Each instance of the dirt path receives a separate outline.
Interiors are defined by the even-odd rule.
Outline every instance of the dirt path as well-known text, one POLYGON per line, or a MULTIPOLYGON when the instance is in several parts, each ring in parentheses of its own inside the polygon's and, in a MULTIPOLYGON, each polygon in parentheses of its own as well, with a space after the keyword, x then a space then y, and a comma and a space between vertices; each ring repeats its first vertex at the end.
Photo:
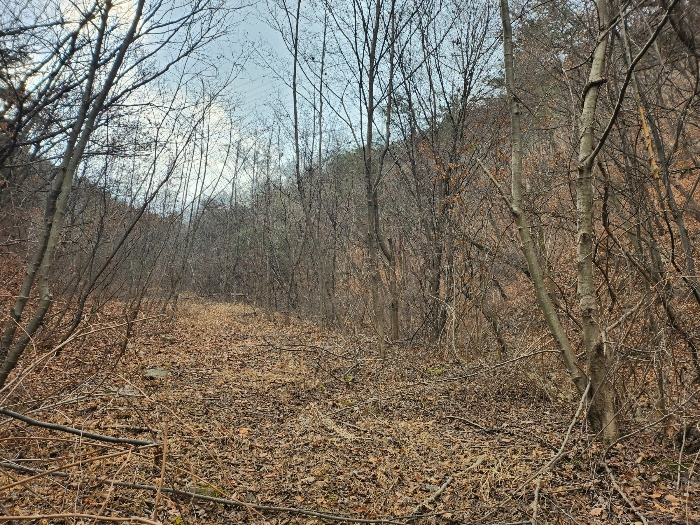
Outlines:
MULTIPOLYGON (((489 523, 530 522, 536 509, 540 523, 635 523, 643 514, 649 523, 700 523, 695 495, 694 454, 684 457, 678 478, 678 451, 651 444, 651 436, 625 442, 610 453, 607 473, 601 462, 603 448, 587 434, 581 416, 574 424, 558 461, 534 480, 524 483, 556 456, 566 436, 577 404, 570 390, 558 391, 549 378, 553 355, 543 354, 484 372, 490 365, 405 345, 394 345, 392 363, 383 365, 374 358, 372 340, 347 339, 335 334, 324 334, 311 324, 295 321, 289 326, 239 306, 188 304, 172 325, 148 325, 130 346, 115 374, 105 382, 87 381, 61 394, 76 401, 32 413, 35 417, 106 434, 167 441, 164 486, 252 504, 303 508, 366 519, 387 518, 403 523, 489 523)), ((0 493, 8 513, 19 515, 81 511, 88 514, 152 517, 156 496, 155 492, 105 484, 95 477, 159 486, 162 448, 124 455, 67 469, 68 477, 45 476, 0 493)), ((56 468, 73 460, 116 450, 6 420, 0 428, 2 460, 34 469, 56 468)), ((315 523, 322 519, 285 512, 264 512, 161 494, 155 519, 175 525, 200 523, 315 523)), ((53 361, 42 377, 48 379, 39 389, 64 376, 80 364, 64 355, 53 361)), ((3 487, 31 474, 1 467, 3 487)), ((64 523, 92 523, 68 518, 64 523)))

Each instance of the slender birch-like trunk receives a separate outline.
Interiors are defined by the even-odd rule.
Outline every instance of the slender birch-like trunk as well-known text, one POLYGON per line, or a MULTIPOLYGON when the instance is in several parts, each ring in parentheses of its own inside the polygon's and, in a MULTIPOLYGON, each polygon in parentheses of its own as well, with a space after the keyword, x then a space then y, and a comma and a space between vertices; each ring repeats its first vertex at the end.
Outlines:
POLYGON ((583 93, 583 107, 580 120, 581 135, 579 145, 576 201, 577 213, 577 274, 579 303, 582 325, 583 344, 586 353, 588 373, 591 381, 591 404, 588 417, 593 429, 601 433, 605 441, 612 442, 619 436, 615 416, 614 393, 609 365, 609 352, 599 322, 599 308, 596 290, 593 259, 594 229, 593 169, 595 159, 593 155, 595 138, 594 134, 596 110, 600 86, 605 81, 603 77, 608 38, 606 33, 609 23, 608 0, 598 0, 596 4, 598 12, 599 36, 593 55, 589 78, 583 93))
POLYGON ((374 93, 377 72, 376 55, 379 30, 380 26, 381 2, 377 0, 375 4, 375 10, 372 31, 370 36, 369 55, 367 106, 366 138, 364 150, 365 194, 367 209, 367 236, 370 279, 370 290, 375 323, 378 340, 379 357, 383 360, 386 356, 386 349, 384 339, 384 323, 380 293, 381 279, 379 273, 378 241, 376 227, 378 220, 378 200, 377 189, 378 177, 374 177, 373 144, 373 133, 375 106, 374 93))
POLYGON ((528 222, 523 207, 522 159, 523 155, 523 139, 520 109, 515 91, 514 65, 512 31, 508 0, 500 0, 501 16, 504 31, 503 40, 506 84, 511 122, 512 155, 511 160, 511 211, 515 221, 530 276, 532 280, 537 301, 552 335, 561 351, 567 368, 580 394, 587 389, 588 379, 578 363, 578 359, 561 323, 546 287, 535 249, 528 222))
POLYGON ((601 84, 607 43, 608 10, 606 0, 599 0, 597 4, 601 34, 595 49, 588 83, 584 92, 579 151, 579 165, 577 187, 577 269, 579 302, 582 319, 584 347, 586 351, 588 375, 583 371, 555 310, 553 302, 547 290, 523 207, 522 167, 523 141, 519 104, 515 92, 514 65, 512 31, 508 1, 501 0, 500 4, 504 35, 504 57, 507 89, 511 119, 512 156, 511 161, 511 207, 539 306, 550 330, 561 351, 567 368, 579 392, 584 393, 588 387, 590 407, 587 418, 593 429, 606 441, 613 441, 618 435, 614 404, 613 390, 609 371, 607 350, 598 320, 598 307, 593 267, 593 203, 594 127, 598 91, 601 84))

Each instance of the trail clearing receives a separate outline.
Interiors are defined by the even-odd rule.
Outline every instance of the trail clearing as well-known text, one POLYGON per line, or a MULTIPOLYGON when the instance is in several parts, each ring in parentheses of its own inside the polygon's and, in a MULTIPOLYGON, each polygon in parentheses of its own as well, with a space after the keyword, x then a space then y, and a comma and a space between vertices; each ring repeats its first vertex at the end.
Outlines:
POLYGON ((552 381, 557 355, 537 346, 497 361, 404 343, 389 346, 391 359, 384 364, 374 357, 376 342, 369 338, 340 336, 295 319, 289 324, 243 306, 187 303, 173 322, 148 320, 120 359, 120 367, 112 374, 113 361, 83 347, 79 361, 66 351, 42 364, 40 375, 24 377, 18 389, 37 402, 16 409, 34 418, 95 433, 158 442, 143 449, 85 439, 3 417, 0 434, 3 513, 16 516, 45 516, 48 523, 94 523, 88 516, 111 518, 139 517, 142 523, 318 523, 343 517, 399 523, 531 523, 533 517, 541 523, 637 523, 697 523, 700 519, 697 501, 697 454, 681 454, 669 443, 629 423, 624 432, 639 432, 608 450, 586 428, 582 412, 574 421, 577 393, 555 387, 566 381, 552 381), (52 392, 52 384, 72 384, 73 391, 52 392))

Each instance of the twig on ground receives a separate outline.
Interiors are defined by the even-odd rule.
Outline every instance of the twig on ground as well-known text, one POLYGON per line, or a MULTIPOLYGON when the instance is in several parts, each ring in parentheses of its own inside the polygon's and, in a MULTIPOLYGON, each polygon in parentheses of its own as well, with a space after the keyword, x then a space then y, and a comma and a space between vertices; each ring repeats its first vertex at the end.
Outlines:
MULTIPOLYGON (((62 512, 62 509, 58 507, 43 494, 39 494, 36 489, 30 486, 26 486, 25 488, 28 492, 32 494, 37 498, 42 501, 50 507, 54 512, 58 513, 62 512)), ((7 472, 1 473, 8 478, 13 482, 18 481, 17 477, 14 476, 7 472)), ((4 513, 8 515, 12 514, 8 511, 4 513)))
POLYGON ((561 354, 560 350, 540 350, 530 353, 521 355, 474 372, 466 374, 428 381, 413 383, 407 386, 429 385, 439 383, 453 382, 467 379, 487 373, 494 370, 524 359, 547 353, 561 354))
POLYGON ((603 459, 603 465, 608 475, 613 486, 629 507, 640 519, 644 525, 649 525, 644 515, 637 508, 631 501, 616 481, 614 476, 608 466, 605 456, 603 459))
POLYGON ((631 509, 639 517, 643 524, 648 524, 645 518, 641 513, 631 502, 614 480, 607 464, 607 457, 611 450, 618 444, 638 434, 647 429, 654 427, 659 423, 665 421, 675 413, 685 408, 687 404, 697 396, 698 390, 691 392, 689 396, 675 407, 675 408, 654 421, 618 438, 618 439, 609 445, 604 454, 602 460, 602 464, 608 473, 615 488, 631 509))
POLYGON ((696 463, 697 465, 698 458, 700 455, 700 449, 696 453, 694 457, 693 462, 690 467, 686 478, 686 488, 685 492, 688 492, 687 488, 689 485, 695 469, 696 463))
MULTIPOLYGON (((31 371, 42 363, 57 355, 58 351, 77 338, 87 336, 95 333, 117 328, 124 326, 129 323, 120 323, 118 324, 100 327, 84 332, 79 330, 58 345, 37 358, 35 361, 28 366, 13 380, 0 389, 0 393, 3 393, 5 400, 9 397, 18 385, 28 376, 31 371)), ((162 316, 162 314, 158 314, 153 316, 133 320, 131 324, 157 318, 162 316)))
POLYGON ((546 472, 563 456, 565 448, 571 434, 573 427, 584 407, 588 392, 590 388, 590 381, 581 397, 580 403, 572 420, 568 428, 563 441, 557 453, 551 460, 533 475, 528 478, 511 496, 511 498, 526 486, 532 480, 539 477, 546 472))
MULTIPOLYGON (((1 512, 6 515, 10 515, 10 511, 5 507, 5 505, 0 502, 0 512, 1 512)), ((8 523, 8 525, 14 525, 14 521, 10 520, 6 523, 8 523)))
POLYGON ((470 466, 466 469, 466 471, 470 471, 475 469, 482 464, 486 456, 484 455, 480 455, 475 462, 475 463, 470 466))
POLYGON ((161 473, 160 477, 158 481, 157 490, 154 502, 154 506, 152 514, 151 519, 155 521, 157 517, 158 508, 162 494, 162 490, 165 477, 166 470, 167 448, 167 424, 165 424, 163 430, 162 454, 161 467, 161 473))
MULTIPOLYGON (((111 483, 108 490, 102 505, 99 511, 99 515, 102 515, 105 511, 106 507, 110 500, 114 491, 114 483, 111 483)), ((129 454, 124 460, 114 475, 119 475, 124 467, 125 467, 131 458, 131 454, 129 454)), ((94 520, 94 524, 96 524, 98 520, 94 520)))
MULTIPOLYGON (((209 448, 195 430, 185 421, 180 417, 176 411, 166 405, 160 405, 163 408, 169 412, 177 421, 182 427, 187 429, 192 432, 193 439, 199 443, 210 458, 217 463, 223 473, 225 472, 225 468, 219 456, 211 453, 209 448)), ((155 405, 159 405, 160 404, 155 401, 149 396, 143 390, 123 376, 119 374, 119 378, 132 387, 143 396, 144 399, 155 405)))
MULTIPOLYGON (((1 467, 25 473, 32 473, 36 474, 46 472, 43 470, 22 465, 9 461, 0 461, 0 467, 1 467)), ((68 477, 70 474, 60 471, 55 472, 50 475, 61 477, 68 477)))
POLYGON ((147 519, 135 517, 121 518, 123 517, 112 517, 78 513, 66 513, 64 514, 28 515, 26 516, 19 515, 11 516, 0 516, 0 522, 8 522, 24 520, 54 520, 72 518, 90 519, 102 521, 121 522, 130 522, 139 523, 147 525, 161 525, 160 523, 147 519))
MULTIPOLYGON (((243 502, 231 499, 205 495, 171 487, 163 486, 160 492, 179 496, 191 500, 204 501, 251 510, 274 512, 286 512, 291 514, 311 516, 332 521, 384 525, 406 525, 406 522, 389 519, 372 519, 356 518, 318 511, 293 507, 271 506, 243 502)), ((158 486, 118 481, 111 479, 94 476, 86 476, 86 478, 103 483, 108 483, 126 488, 138 490, 158 491, 158 486)), ((31 479, 44 475, 49 475, 63 477, 69 477, 68 473, 57 470, 51 471, 44 471, 7 462, 2 462, 0 466, 36 473, 31 479)), ((153 523, 149 520, 142 523, 153 523)))
POLYGON ((535 489, 533 501, 533 508, 532 525, 536 525, 537 521, 538 503, 539 493, 541 481, 541 478, 538 478, 535 489))
POLYGON ((564 454, 565 447, 568 442, 570 436, 573 428, 586 403, 587 396, 591 386, 590 381, 581 397, 580 401, 575 414, 569 426, 559 449, 555 455, 542 467, 535 473, 527 478, 522 484, 499 504, 481 518, 482 520, 492 515, 515 498, 515 496, 528 484, 533 480, 540 477, 552 467, 564 454))
POLYGON ((676 490, 680 490, 681 474, 683 453, 685 448, 686 440, 687 427, 685 421, 681 430, 682 434, 682 441, 681 446, 679 451, 678 462, 676 486, 676 490))
POLYGON ((411 514, 413 516, 419 513, 421 509, 426 508, 431 503, 435 501, 446 489, 453 480, 453 476, 448 476, 444 482, 435 492, 414 508, 411 514))
POLYGON ((488 524, 491 525, 529 525, 531 524, 531 520, 526 520, 524 521, 511 522, 503 523, 498 523, 488 524))
POLYGON ((581 522, 577 521, 566 509, 559 505, 551 498, 546 495, 547 494, 542 493, 541 498, 548 501, 548 502, 552 507, 560 512, 569 519, 570 522, 576 525, 582 525, 581 522))
POLYGON ((542 350, 528 353, 527 353, 497 364, 468 374, 427 381, 419 381, 406 384, 395 389, 397 393, 381 398, 373 397, 363 401, 355 402, 354 404, 333 410, 326 413, 328 415, 333 415, 337 413, 357 408, 364 405, 377 402, 382 400, 387 401, 401 396, 400 391, 404 391, 417 386, 431 386, 436 384, 460 381, 481 375, 524 359, 547 353, 561 354, 560 350, 542 350))
POLYGON ((159 433, 162 431, 159 429, 155 429, 145 426, 138 426, 126 425, 115 424, 111 425, 102 425, 98 428, 105 430, 122 430, 130 432, 139 433, 159 433))
POLYGON ((353 424, 341 420, 339 423, 354 429, 363 432, 367 432, 367 430, 361 428, 353 424))
POLYGON ((83 459, 52 469, 43 471, 34 475, 4 486, 0 487, 0 492, 23 484, 43 476, 51 474, 71 467, 105 459, 107 459, 127 454, 131 454, 132 449, 129 449, 105 455, 94 456, 90 458, 83 459))
POLYGON ((154 445, 154 442, 124 438, 120 438, 87 432, 68 426, 45 422, 40 421, 18 413, 6 408, 0 408, 0 414, 19 420, 30 425, 48 429, 55 430, 72 434, 82 437, 111 443, 128 444, 138 446, 145 446, 154 445))
POLYGON ((277 344, 269 341, 266 337, 261 337, 266 344, 251 345, 254 346, 267 346, 278 351, 298 352, 309 351, 318 353, 318 351, 322 351, 331 355, 334 357, 342 359, 346 359, 346 357, 330 351, 328 346, 322 346, 309 344, 295 343, 287 343, 277 344))
POLYGON ((492 429, 488 429, 466 418, 449 415, 445 415, 444 418, 449 419, 455 420, 466 423, 469 425, 487 433, 494 432, 492 429))
MULTIPOLYGON (((332 521, 342 521, 356 523, 398 525, 405 525, 404 522, 387 519, 372 519, 356 518, 318 511, 311 510, 292 507, 270 506, 258 504, 246 503, 240 501, 224 498, 202 495, 169 487, 163 487, 163 492, 188 498, 242 508, 274 512, 286 512, 294 514, 316 517, 332 521)), ((158 490, 155 486, 132 484, 131 488, 150 490, 158 490)))

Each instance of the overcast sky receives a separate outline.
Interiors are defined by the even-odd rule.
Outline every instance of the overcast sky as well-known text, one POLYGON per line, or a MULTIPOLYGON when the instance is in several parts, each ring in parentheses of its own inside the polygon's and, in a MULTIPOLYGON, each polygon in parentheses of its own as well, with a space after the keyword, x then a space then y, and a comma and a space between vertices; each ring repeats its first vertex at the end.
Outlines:
POLYGON ((259 112, 268 113, 266 107, 272 99, 279 97, 291 99, 291 90, 278 76, 288 75, 291 64, 291 59, 279 32, 273 29, 265 18, 268 16, 265 2, 260 0, 254 4, 245 8, 243 13, 244 19, 235 29, 231 37, 232 44, 237 48, 232 54, 247 54, 244 71, 239 75, 233 85, 232 94, 240 99, 241 111, 255 113, 259 112))

